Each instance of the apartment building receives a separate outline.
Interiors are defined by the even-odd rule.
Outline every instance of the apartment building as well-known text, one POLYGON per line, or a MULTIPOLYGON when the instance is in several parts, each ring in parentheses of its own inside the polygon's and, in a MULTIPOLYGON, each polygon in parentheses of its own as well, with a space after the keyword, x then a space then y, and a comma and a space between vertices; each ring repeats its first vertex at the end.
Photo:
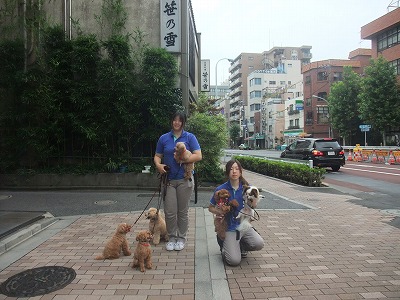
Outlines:
POLYGON ((241 125, 241 136, 244 137, 245 129, 245 125, 247 124, 248 120, 245 114, 245 109, 248 104, 248 97, 247 76, 255 70, 259 70, 263 69, 262 58, 262 53, 242 53, 231 62, 231 66, 229 69, 230 74, 229 78, 230 84, 229 120, 229 124, 235 123, 241 125))
POLYGON ((355 73, 362 74, 368 63, 368 57, 370 57, 370 53, 369 49, 360 49, 350 52, 350 60, 332 59, 313 62, 307 65, 303 66, 302 70, 303 76, 304 110, 304 132, 308 135, 319 138, 322 137, 338 137, 331 127, 329 116, 329 112, 327 100, 330 90, 331 85, 336 82, 342 80, 344 66, 351 66, 355 73))
POLYGON ((392 64, 395 68, 397 75, 398 82, 400 82, 400 12, 399 3, 397 0, 397 7, 391 7, 395 9, 377 19, 361 27, 361 39, 371 40, 372 58, 376 58, 381 55, 392 64))
POLYGON ((280 59, 276 67, 262 70, 256 70, 249 74, 247 81, 249 95, 248 104, 245 108, 245 114, 248 122, 246 123, 249 136, 249 143, 262 148, 273 148, 277 140, 281 141, 283 137, 284 127, 285 123, 279 119, 284 116, 283 112, 285 109, 285 102, 295 96, 302 96, 302 80, 301 67, 302 63, 300 60, 284 59, 280 59), (297 86, 298 90, 295 90, 297 86))

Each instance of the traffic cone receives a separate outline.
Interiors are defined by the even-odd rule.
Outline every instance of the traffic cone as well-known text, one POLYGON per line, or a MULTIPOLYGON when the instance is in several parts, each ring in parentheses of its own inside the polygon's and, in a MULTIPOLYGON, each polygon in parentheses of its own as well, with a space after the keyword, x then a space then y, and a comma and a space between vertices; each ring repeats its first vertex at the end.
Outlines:
POLYGON ((379 152, 378 158, 378 162, 381 163, 385 163, 385 159, 382 153, 382 152, 383 151, 379 152))
POLYGON ((400 155, 398 156, 396 156, 396 163, 399 164, 400 164, 400 155))
POLYGON ((369 160, 369 156, 368 156, 367 152, 364 152, 362 155, 362 160, 364 161, 368 161, 369 160))
POLYGON ((377 163, 377 157, 375 151, 376 150, 373 150, 371 160, 372 163, 377 163))
POLYGON ((392 152, 392 150, 390 150, 389 154, 388 163, 391 164, 395 164, 395 158, 392 152))
POLYGON ((362 157, 361 156, 360 151, 356 151, 355 153, 354 151, 355 157, 355 159, 354 160, 358 162, 361 162, 362 161, 362 157))
POLYGON ((347 159, 347 161, 353 161, 352 151, 350 148, 349 153, 347 159))

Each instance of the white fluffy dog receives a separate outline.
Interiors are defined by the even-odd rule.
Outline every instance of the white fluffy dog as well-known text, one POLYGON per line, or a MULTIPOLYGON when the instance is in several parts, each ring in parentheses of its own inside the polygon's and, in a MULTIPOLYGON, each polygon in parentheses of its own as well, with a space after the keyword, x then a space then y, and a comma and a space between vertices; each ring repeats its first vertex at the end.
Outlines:
POLYGON ((255 210, 260 199, 264 197, 260 193, 257 187, 253 186, 244 186, 243 190, 243 194, 244 206, 237 217, 240 218, 240 224, 237 230, 244 232, 253 227, 251 223, 252 221, 256 220, 255 215, 255 210))

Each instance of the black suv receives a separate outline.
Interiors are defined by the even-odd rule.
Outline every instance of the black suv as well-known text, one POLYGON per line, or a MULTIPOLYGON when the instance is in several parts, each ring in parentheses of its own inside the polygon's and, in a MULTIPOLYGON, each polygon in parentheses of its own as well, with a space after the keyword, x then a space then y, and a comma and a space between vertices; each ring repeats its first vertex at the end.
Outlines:
POLYGON ((313 166, 318 167, 331 167, 333 171, 338 171, 341 166, 345 165, 345 160, 344 151, 336 139, 330 138, 301 138, 291 144, 281 153, 280 158, 286 158, 304 160, 313 160, 313 166))

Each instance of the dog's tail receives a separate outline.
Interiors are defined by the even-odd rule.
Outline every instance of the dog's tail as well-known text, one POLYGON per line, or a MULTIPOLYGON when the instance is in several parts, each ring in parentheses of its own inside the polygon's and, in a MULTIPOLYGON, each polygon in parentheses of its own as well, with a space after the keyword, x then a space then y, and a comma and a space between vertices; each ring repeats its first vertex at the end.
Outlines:
POLYGON ((94 259, 97 260, 104 260, 105 259, 104 255, 99 255, 94 259))

